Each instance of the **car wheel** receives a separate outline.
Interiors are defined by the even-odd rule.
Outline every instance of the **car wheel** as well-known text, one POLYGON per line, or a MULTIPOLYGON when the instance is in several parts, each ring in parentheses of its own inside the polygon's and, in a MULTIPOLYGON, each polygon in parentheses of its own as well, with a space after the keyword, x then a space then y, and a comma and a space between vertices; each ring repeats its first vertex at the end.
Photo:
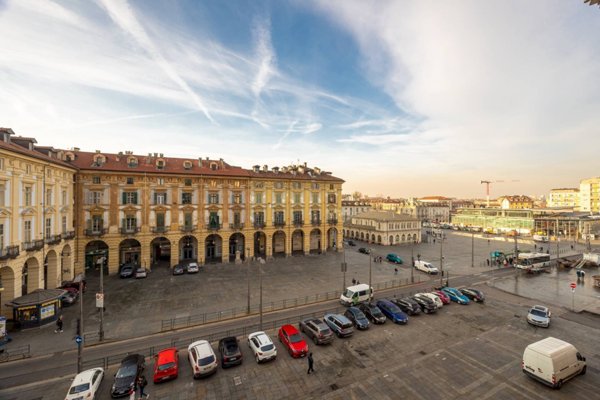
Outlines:
POLYGON ((585 375, 586 373, 587 366, 584 366, 581 371, 580 374, 581 375, 585 375))
POLYGON ((561 388, 563 383, 563 380, 559 380, 555 387, 556 390, 557 388, 557 390, 561 388))
POLYGON ((260 359, 258 355, 256 355, 255 358, 257 364, 259 364, 260 363, 260 359))

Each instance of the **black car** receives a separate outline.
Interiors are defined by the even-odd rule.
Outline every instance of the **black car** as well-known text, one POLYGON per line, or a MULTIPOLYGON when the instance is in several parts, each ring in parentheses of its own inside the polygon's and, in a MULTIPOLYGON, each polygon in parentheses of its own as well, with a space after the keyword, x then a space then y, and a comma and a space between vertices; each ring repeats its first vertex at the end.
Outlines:
POLYGON ((390 300, 399 307, 403 311, 409 315, 417 315, 421 313, 421 308, 418 303, 414 300, 408 297, 404 298, 390 300))
POLYGON ((115 376, 115 381, 111 389, 111 397, 115 398, 129 396, 135 391, 135 384, 138 378, 143 372, 145 368, 145 361, 144 356, 137 354, 133 354, 124 358, 121 362, 121 364, 115 376))
POLYGON ((349 241, 347 242, 349 246, 356 246, 355 242, 351 240, 347 240, 349 241))
POLYGON ((178 264, 173 267, 172 272, 173 275, 182 275, 185 273, 185 269, 182 265, 178 264))
POLYGON ((462 294, 466 296, 471 300, 475 302, 483 302, 485 301, 485 297, 483 293, 479 290, 471 288, 462 288, 464 289, 459 289, 462 294))
POLYGON ((227 337, 219 340, 218 350, 220 354, 221 358, 221 364, 223 369, 236 365, 241 365, 243 358, 242 353, 239 346, 239 343, 236 337, 227 337))
POLYGON ((423 312, 427 314, 433 313, 437 311, 437 307, 433 301, 429 299, 421 297, 412 297, 411 299, 415 301, 420 307, 423 312))
POLYGON ((382 312, 377 305, 370 303, 363 303, 359 305, 359 309, 364 313, 367 318, 375 324, 384 324, 386 321, 386 317, 382 312))
POLYGON ((357 307, 352 306, 354 307, 350 307, 345 311, 344 316, 348 318, 359 330, 365 330, 369 328, 369 321, 366 317, 364 313, 357 307))
POLYGON ((126 264, 121 267, 120 272, 119 274, 121 278, 129 278, 133 276, 135 271, 135 269, 132 265, 128 264, 126 264))
POLYGON ((358 249, 358 252, 365 254, 370 254, 370 249, 362 247, 358 249))

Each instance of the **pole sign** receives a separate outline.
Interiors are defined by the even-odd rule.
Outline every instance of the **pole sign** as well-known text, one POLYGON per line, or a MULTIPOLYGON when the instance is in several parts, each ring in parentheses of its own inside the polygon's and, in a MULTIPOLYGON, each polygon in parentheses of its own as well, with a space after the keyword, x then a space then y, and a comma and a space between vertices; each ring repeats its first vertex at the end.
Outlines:
POLYGON ((570 285, 571 289, 575 289, 577 286, 578 285, 574 282, 570 283, 570 285))
POLYGON ((83 338, 80 336, 76 336, 75 339, 76 343, 79 345, 83 342, 83 338))
POLYGON ((96 307, 99 308, 103 308, 104 306, 104 294, 102 293, 96 293, 96 307))

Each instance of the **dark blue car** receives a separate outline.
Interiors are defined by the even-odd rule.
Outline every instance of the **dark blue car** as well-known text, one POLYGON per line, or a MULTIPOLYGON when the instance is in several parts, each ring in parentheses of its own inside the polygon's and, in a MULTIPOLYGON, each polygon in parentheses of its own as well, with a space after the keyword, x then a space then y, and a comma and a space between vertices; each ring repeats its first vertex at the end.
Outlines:
POLYGON ((390 301, 386 299, 378 300, 376 305, 380 308, 383 314, 389 319, 395 323, 400 324, 406 324, 408 321, 408 316, 397 306, 390 301))

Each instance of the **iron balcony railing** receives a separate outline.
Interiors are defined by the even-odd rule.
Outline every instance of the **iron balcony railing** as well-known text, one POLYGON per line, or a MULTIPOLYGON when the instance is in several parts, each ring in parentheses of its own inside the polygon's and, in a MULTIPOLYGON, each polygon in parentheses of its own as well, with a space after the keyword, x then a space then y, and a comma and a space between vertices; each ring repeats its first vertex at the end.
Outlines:
POLYGON ((319 219, 315 219, 311 220, 311 222, 313 226, 317 226, 321 224, 321 220, 319 219))
POLYGON ((151 232, 154 233, 166 233, 168 230, 169 229, 165 226, 153 226, 155 227, 151 227, 151 232))
POLYGON ((138 233, 140 231, 140 227, 136 227, 138 226, 134 227, 121 227, 120 229, 120 233, 129 235, 138 233))
POLYGON ((27 242, 23 242, 22 246, 24 251, 32 251, 41 250, 44 246, 44 240, 42 239, 38 239, 40 240, 35 240, 27 242))
POLYGON ((293 224, 296 227, 300 227, 304 225, 304 224, 303 220, 295 220, 294 219, 293 224))
POLYGON ((338 219, 336 218, 329 218, 328 220, 328 224, 335 225, 339 224, 338 223, 338 219))
POLYGON ((229 225, 231 230, 243 230, 244 228, 244 223, 230 223, 229 225))
POLYGON ((108 230, 108 229, 100 227, 98 228, 94 228, 86 229, 85 231, 85 235, 88 236, 102 236, 106 234, 108 230))
POLYGON ((274 221, 273 225, 276 227, 284 227, 285 225, 285 221, 274 221))
POLYGON ((184 225, 179 227, 182 232, 192 232, 196 230, 197 228, 197 226, 195 225, 184 225))
POLYGON ((63 240, 67 240, 72 239, 75 237, 75 231, 67 231, 69 232, 65 232, 61 233, 61 237, 63 240))
POLYGON ((14 245, 12 246, 7 246, 3 248, 0 248, 0 260, 5 260, 11 258, 16 258, 19 254, 19 247, 18 245, 14 245))
POLYGON ((206 229, 208 230, 212 230, 214 231, 222 229, 222 224, 220 223, 210 223, 206 225, 206 229))
POLYGON ((45 238, 45 243, 49 245, 52 245, 59 244, 62 240, 60 233, 55 235, 51 235, 45 238))
POLYGON ((265 227, 265 223, 264 221, 256 222, 255 220, 254 225, 253 223, 255 229, 261 229, 265 227))

